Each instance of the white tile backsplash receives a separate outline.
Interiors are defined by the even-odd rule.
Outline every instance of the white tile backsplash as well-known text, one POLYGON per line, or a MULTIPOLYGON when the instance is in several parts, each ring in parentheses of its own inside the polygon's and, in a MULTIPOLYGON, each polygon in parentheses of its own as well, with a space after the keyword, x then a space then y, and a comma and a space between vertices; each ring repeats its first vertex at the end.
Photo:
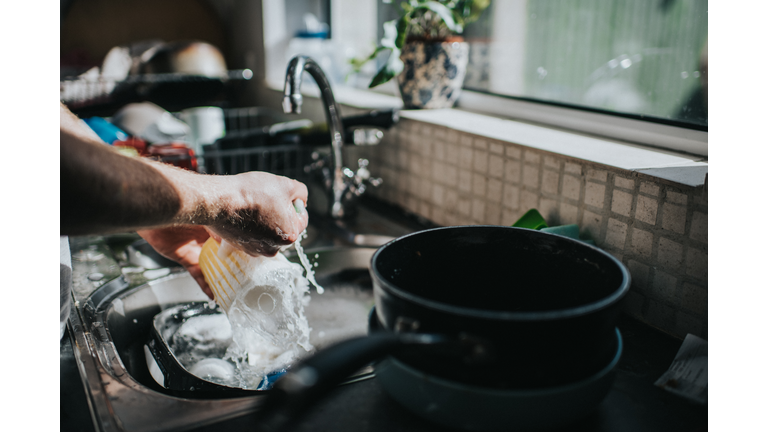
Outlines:
POLYGON ((682 337, 689 332, 707 338, 707 186, 690 186, 632 171, 632 167, 685 164, 678 156, 625 146, 619 152, 613 143, 547 129, 551 142, 542 142, 539 127, 515 122, 512 126, 520 134, 493 134, 498 120, 478 115, 479 125, 489 128, 480 135, 471 133, 479 126, 463 127, 465 120, 435 121, 436 113, 408 112, 377 147, 346 149, 359 157, 369 157, 372 174, 385 178, 383 186, 368 192, 442 225, 481 224, 511 225, 530 208, 538 208, 550 224, 579 224, 582 236, 590 239, 627 265, 633 279, 632 289, 622 305, 625 312, 663 330, 682 337), (584 157, 582 153, 595 150, 595 158, 584 157), (417 121, 418 117, 430 117, 429 124, 417 121))

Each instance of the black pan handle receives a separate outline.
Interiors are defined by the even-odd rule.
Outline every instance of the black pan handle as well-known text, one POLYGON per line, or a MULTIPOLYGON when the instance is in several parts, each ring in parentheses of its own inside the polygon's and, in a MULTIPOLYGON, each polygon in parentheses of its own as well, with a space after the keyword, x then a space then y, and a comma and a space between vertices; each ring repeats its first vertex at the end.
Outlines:
POLYGON ((369 335, 346 340, 327 348, 304 360, 292 368, 276 381, 273 388, 266 394, 260 413, 258 423, 261 431, 271 431, 286 430, 305 411, 353 373, 371 362, 402 349, 416 345, 430 345, 442 343, 447 339, 440 335, 405 333, 376 332, 369 335))

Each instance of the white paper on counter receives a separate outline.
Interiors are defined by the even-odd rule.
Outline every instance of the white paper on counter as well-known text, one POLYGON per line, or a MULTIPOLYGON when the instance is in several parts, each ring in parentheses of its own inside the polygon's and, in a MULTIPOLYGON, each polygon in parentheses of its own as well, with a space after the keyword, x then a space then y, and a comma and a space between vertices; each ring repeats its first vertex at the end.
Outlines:
POLYGON ((654 384, 673 393, 702 404, 707 404, 708 388, 708 341, 689 333, 685 339, 670 367, 654 384))

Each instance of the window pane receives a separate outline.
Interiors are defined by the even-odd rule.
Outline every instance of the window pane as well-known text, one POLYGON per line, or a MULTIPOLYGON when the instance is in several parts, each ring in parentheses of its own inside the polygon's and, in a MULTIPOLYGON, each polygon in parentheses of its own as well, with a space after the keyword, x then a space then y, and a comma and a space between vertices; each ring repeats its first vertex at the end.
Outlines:
POLYGON ((478 21, 468 26, 464 35, 470 45, 470 63, 464 88, 497 94, 545 101, 703 126, 707 125, 706 89, 707 33, 707 2, 703 0, 495 0, 478 21))

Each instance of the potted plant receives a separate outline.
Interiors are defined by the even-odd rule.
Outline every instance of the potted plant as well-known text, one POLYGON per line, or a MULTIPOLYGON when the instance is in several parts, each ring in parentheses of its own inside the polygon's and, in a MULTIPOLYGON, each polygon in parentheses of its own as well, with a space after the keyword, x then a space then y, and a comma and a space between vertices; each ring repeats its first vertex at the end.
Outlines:
POLYGON ((406 108, 449 108, 453 106, 459 95, 465 75, 469 54, 469 45, 461 38, 465 25, 476 20, 489 5, 490 0, 410 0, 401 4, 400 18, 384 23, 384 36, 379 45, 370 56, 361 60, 353 60, 353 66, 358 70, 366 63, 376 58, 381 52, 391 51, 388 59, 371 81, 369 88, 382 84, 397 76, 401 95, 406 108))

